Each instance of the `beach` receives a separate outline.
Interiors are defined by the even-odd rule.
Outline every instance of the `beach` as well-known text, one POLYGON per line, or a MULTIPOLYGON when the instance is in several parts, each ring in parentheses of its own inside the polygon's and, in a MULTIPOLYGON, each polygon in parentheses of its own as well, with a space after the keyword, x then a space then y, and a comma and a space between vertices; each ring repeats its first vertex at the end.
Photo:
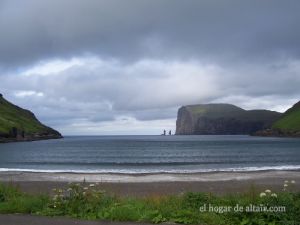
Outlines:
POLYGON ((252 188, 256 188, 258 191, 268 189, 276 191, 283 191, 284 180, 294 180, 293 190, 300 190, 300 171, 270 171, 248 172, 216 172, 206 173, 184 174, 104 174, 72 173, 43 173, 21 172, 14 172, 0 172, 0 181, 6 183, 10 183, 19 187, 23 191, 34 194, 39 193, 51 193, 53 188, 61 188, 66 187, 71 183, 80 183, 84 182, 91 183, 99 183, 99 188, 110 193, 123 196, 140 196, 163 195, 180 194, 186 192, 209 192, 217 194, 238 193, 249 191, 252 188))

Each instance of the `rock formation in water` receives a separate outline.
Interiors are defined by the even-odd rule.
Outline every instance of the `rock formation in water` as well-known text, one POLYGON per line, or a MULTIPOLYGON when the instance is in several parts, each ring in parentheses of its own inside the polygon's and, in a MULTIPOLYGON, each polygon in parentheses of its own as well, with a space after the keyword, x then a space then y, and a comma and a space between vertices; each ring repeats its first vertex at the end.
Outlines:
POLYGON ((53 139, 62 138, 62 135, 57 131, 51 128, 46 126, 39 122, 33 113, 27 110, 21 108, 9 102, 3 98, 2 94, 0 94, 0 142, 23 141, 31 141, 49 139, 53 139))
POLYGON ((281 113, 265 110, 246 110, 230 104, 202 104, 198 105, 183 106, 178 111, 176 126, 176 135, 227 135, 248 134, 252 134, 260 130, 268 129, 274 122, 280 118, 281 113))

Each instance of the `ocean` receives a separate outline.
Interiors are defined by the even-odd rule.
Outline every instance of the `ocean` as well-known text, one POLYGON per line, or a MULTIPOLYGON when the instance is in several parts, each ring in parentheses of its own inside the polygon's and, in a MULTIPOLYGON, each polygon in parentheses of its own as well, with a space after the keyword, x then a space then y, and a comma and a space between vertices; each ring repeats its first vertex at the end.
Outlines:
POLYGON ((156 173, 190 173, 220 171, 250 171, 273 170, 300 170, 300 139, 292 138, 276 138, 256 137, 239 135, 231 136, 217 136, 209 135, 207 136, 75 136, 65 137, 64 139, 0 144, 0 171, 21 171, 44 172, 63 172, 86 173, 124 173, 133 174, 156 173))

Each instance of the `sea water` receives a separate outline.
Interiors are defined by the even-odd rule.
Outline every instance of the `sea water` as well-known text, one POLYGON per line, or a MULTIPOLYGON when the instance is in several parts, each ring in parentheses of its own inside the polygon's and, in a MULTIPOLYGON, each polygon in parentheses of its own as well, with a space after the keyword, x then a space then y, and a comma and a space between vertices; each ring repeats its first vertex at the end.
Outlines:
POLYGON ((72 136, 62 139, 31 142, 8 143, 0 144, 0 171, 19 171, 48 172, 123 173, 132 173, 136 174, 151 173, 190 173, 220 171, 249 171, 272 170, 296 170, 300 169, 300 139, 292 138, 278 138, 243 136, 238 135, 232 136, 214 136, 209 135, 205 136, 72 136))

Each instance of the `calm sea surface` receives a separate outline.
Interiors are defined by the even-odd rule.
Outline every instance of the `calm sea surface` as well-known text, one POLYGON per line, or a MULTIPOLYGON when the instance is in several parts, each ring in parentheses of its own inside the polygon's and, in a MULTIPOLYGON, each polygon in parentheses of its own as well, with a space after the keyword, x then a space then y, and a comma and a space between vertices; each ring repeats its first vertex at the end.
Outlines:
POLYGON ((246 171, 267 170, 274 169, 278 170, 295 169, 300 169, 300 139, 267 138, 244 136, 96 136, 88 137, 68 137, 58 140, 48 140, 44 141, 0 144, 0 171, 25 171, 88 172, 92 173, 103 172, 126 173, 158 173, 165 172, 170 173, 174 172, 181 173, 198 172, 221 171, 246 171))

